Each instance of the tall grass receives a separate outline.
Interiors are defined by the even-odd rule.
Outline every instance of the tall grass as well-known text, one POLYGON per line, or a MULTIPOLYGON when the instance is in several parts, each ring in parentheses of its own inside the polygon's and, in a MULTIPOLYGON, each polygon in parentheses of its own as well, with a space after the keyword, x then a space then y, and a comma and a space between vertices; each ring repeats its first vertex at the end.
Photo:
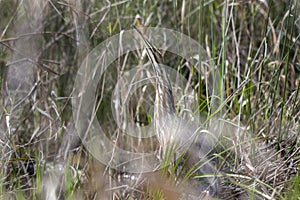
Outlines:
MULTIPOLYGON (((299 167, 300 99, 299 95, 300 65, 300 5, 298 0, 258 1, 215 0, 209 1, 176 1, 82 1, 37 1, 1 0, 0 5, 0 82, 1 86, 0 139, 0 199, 187 199, 299 199, 299 167), (188 80, 187 84, 191 93, 185 93, 186 98, 192 96, 193 102, 187 111, 200 119, 195 126, 202 132, 212 144, 206 150, 200 140, 180 154, 175 154, 171 146, 161 161, 168 167, 144 174, 126 173, 106 166, 92 157, 77 136, 72 114, 71 102, 73 87, 77 71, 89 51, 109 37, 132 28, 138 14, 142 22, 146 26, 167 28, 182 32, 199 42, 205 50, 206 56, 200 53, 199 60, 208 58, 211 69, 210 74, 220 79, 213 81, 214 96, 211 95, 211 83, 205 81, 203 72, 190 65, 182 58, 167 52, 164 54, 165 64, 171 66, 188 80)), ((110 108, 114 85, 121 74, 130 69, 130 65, 149 62, 137 51, 122 56, 113 63, 115 69, 105 73, 98 86, 98 99, 102 100, 98 105, 97 118, 103 124, 111 139, 124 148, 133 144, 137 152, 140 148, 157 149, 159 145, 156 139, 150 140, 136 140, 129 136, 122 137, 121 132, 114 129, 115 125, 110 108)), ((130 110, 146 125, 153 121, 153 109, 154 97, 153 86, 149 86, 146 92, 141 89, 132 96, 130 110)), ((175 102, 179 114, 183 106, 179 102, 175 102)))

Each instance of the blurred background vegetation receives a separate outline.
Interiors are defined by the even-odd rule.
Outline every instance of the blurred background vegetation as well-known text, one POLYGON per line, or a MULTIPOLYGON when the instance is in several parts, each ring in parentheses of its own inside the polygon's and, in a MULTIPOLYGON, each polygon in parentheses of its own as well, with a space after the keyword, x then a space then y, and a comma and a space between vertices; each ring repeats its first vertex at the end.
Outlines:
MULTIPOLYGON (((299 91, 300 69, 300 2, 296 0, 190 0, 134 1, 128 0, 110 1, 94 0, 90 1, 78 0, 39 0, 30 1, 22 0, 0 0, 0 82, 1 86, 0 137, 0 196, 4 199, 78 199, 180 199, 178 192, 167 187, 172 176, 156 175, 151 178, 144 176, 142 181, 132 183, 126 174, 110 170, 93 159, 80 144, 73 124, 71 102, 73 86, 78 68, 89 51, 108 38, 125 30, 131 29, 138 15, 145 26, 167 28, 181 32, 198 41, 205 50, 208 57, 219 70, 224 92, 223 119, 235 123, 228 131, 239 129, 247 130, 241 136, 233 134, 231 140, 225 137, 223 147, 218 147, 213 156, 219 160, 216 167, 222 175, 219 193, 213 197, 195 195, 195 199, 215 198, 226 199, 299 199, 300 194, 299 183, 300 149, 299 140, 300 102, 299 91)), ((98 119, 110 124, 109 112, 110 102, 104 101, 98 119)), ((194 90, 204 97, 197 99, 200 103, 207 98, 207 92, 198 89, 194 80, 194 90)), ((194 72, 184 67, 182 71, 186 76, 194 72)), ((177 71, 176 62, 169 61, 177 71)), ((123 57, 116 63, 124 61, 123 57)), ((182 188, 188 187, 183 184, 182 188)))

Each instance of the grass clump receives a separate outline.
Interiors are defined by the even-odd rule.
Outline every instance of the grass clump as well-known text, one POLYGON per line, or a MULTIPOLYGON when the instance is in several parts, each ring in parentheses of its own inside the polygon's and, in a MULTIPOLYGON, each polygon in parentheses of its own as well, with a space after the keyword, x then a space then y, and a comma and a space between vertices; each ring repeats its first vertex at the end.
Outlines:
MULTIPOLYGON (((0 133, 0 199, 214 199, 299 199, 299 183, 300 83, 300 5, 297 0, 255 1, 216 0, 212 1, 84 1, 35 1, 1 0, 0 5, 0 82, 1 86, 0 133), (202 59, 207 59, 210 71, 206 71, 169 52, 163 52, 165 63, 186 79, 184 86, 173 90, 182 92, 183 99, 177 99, 174 91, 176 113, 191 120, 187 122, 189 128, 197 131, 199 138, 180 154, 174 153, 172 146, 168 146, 167 156, 157 157, 166 167, 146 173, 128 173, 102 164, 90 154, 77 135, 72 112, 73 89, 77 71, 84 59, 91 50, 111 36, 132 28, 133 24, 137 25, 137 19, 146 26, 167 28, 179 31, 198 41, 205 51, 202 59), (213 82, 208 77, 217 77, 213 82)), ((97 87, 97 101, 95 115, 103 126, 108 138, 118 146, 134 152, 160 150, 160 138, 140 139, 123 134, 117 127, 110 109, 116 81, 135 65, 151 66, 141 50, 123 55, 112 63, 113 67, 104 74, 97 87)), ((141 129, 154 122, 155 85, 151 84, 137 89, 131 97, 125 119, 132 120, 141 129)))

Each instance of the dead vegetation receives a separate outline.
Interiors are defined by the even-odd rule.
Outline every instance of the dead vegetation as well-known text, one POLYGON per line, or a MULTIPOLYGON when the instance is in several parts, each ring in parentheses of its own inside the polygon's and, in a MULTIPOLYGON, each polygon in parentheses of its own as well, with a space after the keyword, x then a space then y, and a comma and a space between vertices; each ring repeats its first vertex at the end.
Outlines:
MULTIPOLYGON (((299 143, 300 99, 299 95, 300 65, 300 5, 297 0, 259 1, 229 1, 225 0, 201 1, 97 1, 53 0, 42 1, 0 0, 0 82, 1 86, 0 139, 0 199, 214 199, 299 199, 300 193, 299 184, 300 148, 299 143), (218 69, 220 76, 219 94, 220 100, 216 113, 211 112, 211 87, 202 72, 177 55, 164 52, 165 63, 187 79, 188 90, 182 90, 184 96, 193 98, 188 108, 184 108, 174 93, 176 110, 194 114, 201 119, 196 126, 209 135, 218 135, 217 141, 204 150, 198 142, 184 154, 173 156, 165 161, 169 164, 165 168, 147 173, 128 173, 111 168, 98 161, 89 152, 78 137, 74 122, 71 103, 77 71, 88 53, 99 44, 108 38, 132 27, 137 21, 137 14, 141 23, 146 26, 167 28, 182 32, 199 42, 205 50, 211 69, 218 69)), ((111 110, 111 100, 118 77, 133 65, 149 64, 142 51, 135 51, 119 57, 100 80, 97 90, 99 105, 95 115, 112 141, 121 146, 138 152, 142 149, 146 151, 159 149, 158 139, 140 140, 132 137, 122 136, 122 132, 117 130, 111 110)), ((146 89, 139 88, 130 100, 131 109, 127 117, 140 125, 148 125, 153 119, 153 105, 156 97, 152 84, 146 89)))

